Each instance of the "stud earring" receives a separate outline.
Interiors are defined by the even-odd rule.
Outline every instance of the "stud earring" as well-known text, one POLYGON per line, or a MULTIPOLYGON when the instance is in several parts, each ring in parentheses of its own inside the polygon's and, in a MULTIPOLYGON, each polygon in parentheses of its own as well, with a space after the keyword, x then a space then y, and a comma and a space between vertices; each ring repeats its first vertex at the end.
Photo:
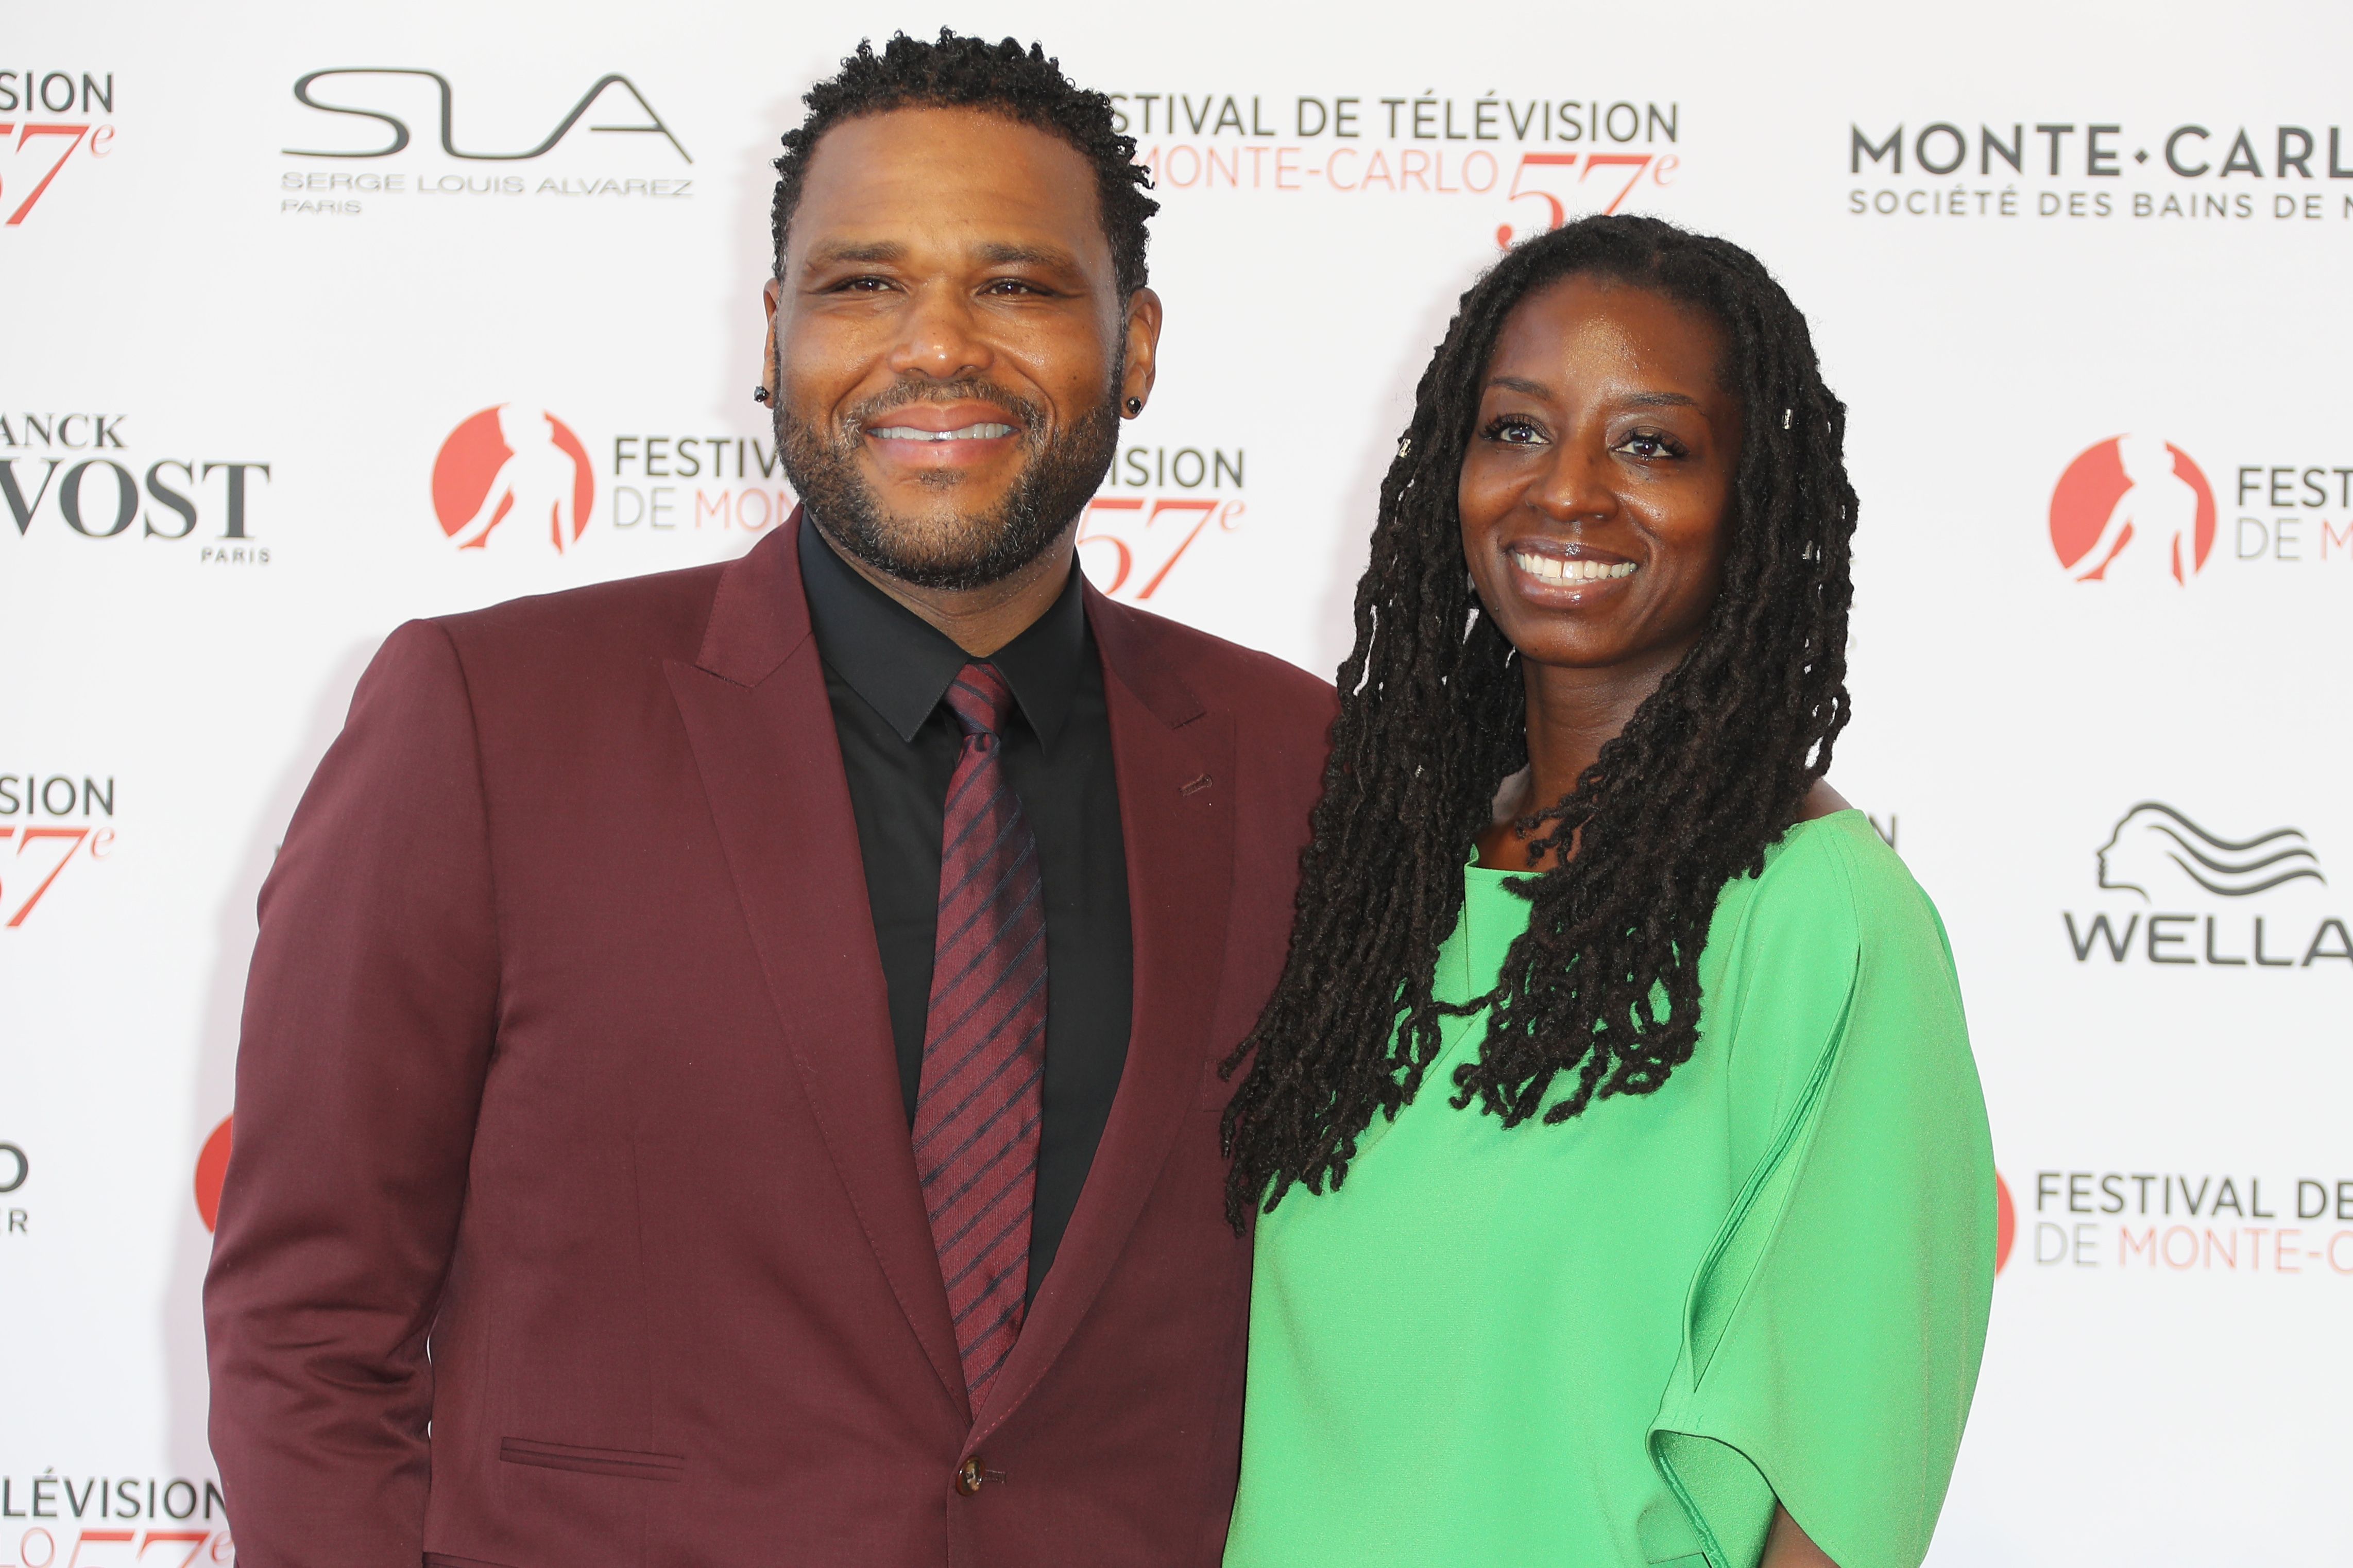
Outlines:
POLYGON ((769 389, 764 384, 756 385, 753 394, 754 401, 764 405, 770 404, 772 395, 769 389))
POLYGON ((1133 417, 1139 416, 1144 406, 1142 398, 1131 396, 1125 400, 1124 407, 1128 416, 1133 417))

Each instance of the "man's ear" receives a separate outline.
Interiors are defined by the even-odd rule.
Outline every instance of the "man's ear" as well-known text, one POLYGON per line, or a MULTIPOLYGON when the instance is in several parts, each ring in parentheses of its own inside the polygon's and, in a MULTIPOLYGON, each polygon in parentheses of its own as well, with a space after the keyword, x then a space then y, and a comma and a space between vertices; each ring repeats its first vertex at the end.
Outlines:
POLYGON ((772 407, 779 395, 776 315, 781 294, 781 280, 773 278, 765 284, 762 299, 767 325, 763 350, 760 384, 767 389, 772 407))
POLYGON ((1124 320, 1125 367, 1119 396, 1124 409, 1131 399, 1140 403, 1148 399, 1156 375, 1156 348, 1163 322, 1163 306, 1159 296, 1150 288, 1138 288, 1128 299, 1124 320))

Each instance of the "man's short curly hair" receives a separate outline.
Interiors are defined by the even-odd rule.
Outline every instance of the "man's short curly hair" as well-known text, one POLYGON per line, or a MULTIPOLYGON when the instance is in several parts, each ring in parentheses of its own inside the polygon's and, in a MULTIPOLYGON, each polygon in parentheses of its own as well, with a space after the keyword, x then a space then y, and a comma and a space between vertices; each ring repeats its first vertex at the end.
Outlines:
POLYGON ((1104 93, 1079 89, 1035 43, 1026 49, 1010 37, 994 45, 943 28, 935 43, 924 43, 899 33, 878 53, 864 40, 836 76, 814 85, 803 98, 808 112, 801 124, 783 136, 771 216, 776 266, 781 277, 787 231, 801 195, 808 163, 825 132, 845 121, 911 107, 975 109, 1034 127, 1071 145, 1094 166, 1100 213, 1123 300, 1146 282, 1147 220, 1157 211, 1148 171, 1134 162, 1135 141, 1115 130, 1111 102, 1104 93))

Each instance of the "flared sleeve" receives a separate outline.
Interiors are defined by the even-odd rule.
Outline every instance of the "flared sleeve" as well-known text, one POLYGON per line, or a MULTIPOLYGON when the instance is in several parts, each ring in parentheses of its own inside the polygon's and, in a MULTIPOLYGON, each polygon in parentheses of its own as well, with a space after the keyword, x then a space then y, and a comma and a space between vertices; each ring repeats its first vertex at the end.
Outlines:
POLYGON ((1950 948, 1934 908, 1891 851, 1861 832, 1801 835, 1763 873, 1703 1030, 1729 1042, 1734 1170, 1750 1172, 1687 1295, 1681 1354, 1650 1435, 1651 1455, 1701 1538, 1709 1568, 1754 1568, 1777 1500, 1840 1568, 1916 1568, 1926 1555, 1957 1456, 1983 1351, 1995 1263, 1995 1175, 1982 1095, 1969 1048, 1950 948))

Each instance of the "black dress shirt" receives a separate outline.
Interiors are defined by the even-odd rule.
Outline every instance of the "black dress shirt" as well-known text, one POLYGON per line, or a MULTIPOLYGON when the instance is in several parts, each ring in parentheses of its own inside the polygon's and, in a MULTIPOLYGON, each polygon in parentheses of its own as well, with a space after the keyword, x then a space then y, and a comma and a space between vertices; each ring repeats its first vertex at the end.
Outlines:
MULTIPOLYGON (((1046 1055, 1028 1290, 1034 1300, 1077 1203, 1121 1078, 1131 1029, 1133 961, 1125 861, 1101 660, 1087 626, 1077 569, 1062 594, 1039 619, 988 660, 1011 686, 1018 714, 1000 738, 1003 763, 1036 840, 1043 884, 1048 958, 1046 1055)), ((918 1099, 934 948, 946 789, 962 746, 962 731, 941 700, 969 656, 950 639, 867 581, 805 519, 797 547, 813 631, 822 662, 857 826, 909 1128, 918 1099)))

